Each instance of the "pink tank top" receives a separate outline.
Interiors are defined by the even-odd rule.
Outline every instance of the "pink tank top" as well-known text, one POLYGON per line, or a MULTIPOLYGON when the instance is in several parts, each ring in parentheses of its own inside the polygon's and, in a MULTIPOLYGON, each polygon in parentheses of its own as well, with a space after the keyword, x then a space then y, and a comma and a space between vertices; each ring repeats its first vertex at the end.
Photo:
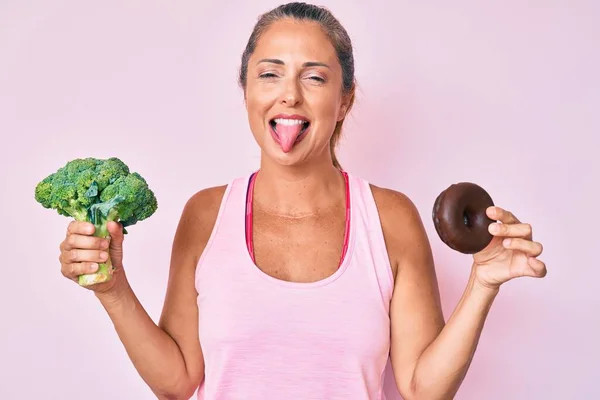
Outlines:
POLYGON ((390 344, 389 306, 393 290, 393 279, 377 209, 368 182, 345 172, 347 187, 347 205, 346 244, 338 270, 330 276, 317 282, 301 283, 279 280, 264 273, 254 264, 251 243, 248 239, 247 203, 252 194, 251 175, 232 180, 225 190, 215 225, 196 269, 195 284, 198 292, 199 334, 205 362, 205 377, 198 390, 198 399, 213 400, 221 399, 268 400, 275 399, 384 400, 383 384, 390 344))

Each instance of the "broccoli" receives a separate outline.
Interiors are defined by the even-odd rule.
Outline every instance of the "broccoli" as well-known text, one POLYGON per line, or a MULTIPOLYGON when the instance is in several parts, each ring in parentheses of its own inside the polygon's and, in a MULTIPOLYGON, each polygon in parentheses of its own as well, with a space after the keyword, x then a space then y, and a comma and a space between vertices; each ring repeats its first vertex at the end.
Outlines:
MULTIPOLYGON (((151 216, 157 209, 157 199, 144 178, 136 172, 131 172, 126 164, 115 156, 107 159, 86 158, 72 160, 52 174, 45 178, 36 185, 34 197, 44 208, 57 210, 58 214, 73 218, 78 221, 91 222, 95 227, 94 236, 110 239, 106 224, 110 221, 120 222, 123 227, 123 233, 127 234, 125 227, 133 225, 151 216)), ((100 263, 96 273, 78 276, 78 283, 83 286, 109 281, 113 273, 113 267, 109 257, 106 263, 100 263)))

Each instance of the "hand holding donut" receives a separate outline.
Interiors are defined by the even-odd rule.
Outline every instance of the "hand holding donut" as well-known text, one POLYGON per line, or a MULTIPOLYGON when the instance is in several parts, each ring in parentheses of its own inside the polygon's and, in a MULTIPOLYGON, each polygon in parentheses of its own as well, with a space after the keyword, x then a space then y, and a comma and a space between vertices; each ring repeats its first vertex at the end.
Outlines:
POLYGON ((500 222, 494 222, 488 225, 488 230, 494 237, 485 249, 473 255, 476 271, 476 277, 479 283, 491 288, 497 288, 503 283, 515 278, 523 276, 541 278, 547 274, 545 263, 537 258, 544 251, 541 243, 533 241, 531 224, 520 222, 511 212, 496 206, 492 206, 486 209, 487 216, 500 222))
POLYGON ((543 248, 541 243, 533 241, 531 224, 521 223, 511 212, 496 206, 487 192, 478 185, 468 182, 462 182, 450 186, 439 195, 434 204, 432 216, 436 230, 442 241, 454 250, 467 254, 473 254, 476 282, 487 288, 497 289, 501 284, 517 277, 525 276, 541 278, 547 273, 545 264, 537 258, 542 252, 543 248))

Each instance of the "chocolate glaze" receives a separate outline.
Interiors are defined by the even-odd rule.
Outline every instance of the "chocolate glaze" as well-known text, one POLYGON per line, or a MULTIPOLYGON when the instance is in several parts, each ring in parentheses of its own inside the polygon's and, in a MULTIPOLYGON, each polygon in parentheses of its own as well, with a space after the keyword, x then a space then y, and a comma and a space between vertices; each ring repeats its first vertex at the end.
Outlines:
POLYGON ((494 204, 492 198, 482 187, 470 182, 461 182, 451 185, 437 196, 433 207, 432 216, 435 228, 441 240, 453 250, 466 254, 473 254, 482 250, 489 244, 493 237, 488 230, 488 226, 495 221, 486 216, 486 209, 494 204))

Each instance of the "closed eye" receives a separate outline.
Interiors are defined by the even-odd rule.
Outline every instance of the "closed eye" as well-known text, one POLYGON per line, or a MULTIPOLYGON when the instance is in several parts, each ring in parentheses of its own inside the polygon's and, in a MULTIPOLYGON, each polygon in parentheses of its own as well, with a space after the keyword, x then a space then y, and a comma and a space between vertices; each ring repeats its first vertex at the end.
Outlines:
MULTIPOLYGON (((277 75, 273 73, 268 72, 260 75, 259 74, 259 78, 264 79, 270 79, 275 78, 278 76, 277 75)), ((325 79, 322 78, 318 76, 311 76, 307 79, 313 80, 320 83, 324 83, 326 82, 325 79)))

